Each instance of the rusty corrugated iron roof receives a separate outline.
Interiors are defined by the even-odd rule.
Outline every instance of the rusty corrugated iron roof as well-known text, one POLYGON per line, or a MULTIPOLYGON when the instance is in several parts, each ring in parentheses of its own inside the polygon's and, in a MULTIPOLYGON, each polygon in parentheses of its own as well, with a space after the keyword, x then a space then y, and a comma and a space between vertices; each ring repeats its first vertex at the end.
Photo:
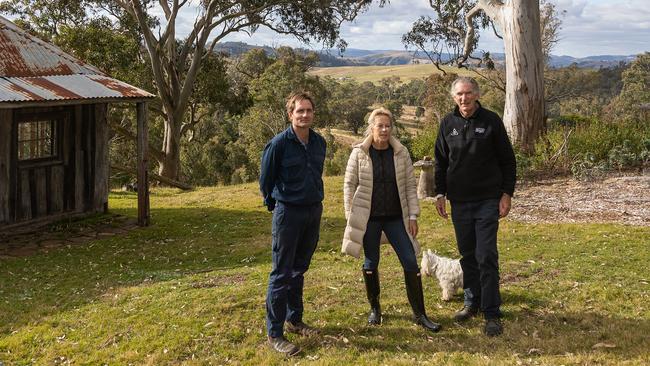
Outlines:
POLYGON ((94 66, 85 63, 66 53, 57 47, 41 40, 27 33, 5 18, 0 15, 0 102, 29 102, 110 98, 150 98, 155 96, 148 92, 107 76, 94 66))
POLYGON ((145 98, 154 97, 150 93, 113 78, 101 75, 59 75, 57 76, 0 78, 0 102, 39 101, 46 101, 103 98, 145 98))

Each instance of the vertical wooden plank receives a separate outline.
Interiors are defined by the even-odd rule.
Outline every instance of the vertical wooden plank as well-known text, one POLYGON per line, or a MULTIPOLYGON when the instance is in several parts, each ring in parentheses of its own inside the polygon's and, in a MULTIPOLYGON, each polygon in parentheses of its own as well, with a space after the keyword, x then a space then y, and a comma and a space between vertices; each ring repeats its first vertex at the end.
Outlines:
POLYGON ((47 196, 46 173, 44 167, 40 167, 33 170, 34 181, 32 186, 33 194, 35 198, 35 203, 33 206, 35 209, 33 213, 33 217, 42 217, 47 215, 47 202, 48 198, 47 196))
POLYGON ((65 179, 64 181, 65 171, 64 166, 58 165, 51 167, 50 190, 50 205, 50 213, 54 214, 62 212, 64 209, 64 191, 65 179))
POLYGON ((108 129, 106 112, 107 110, 107 104, 97 104, 95 107, 95 148, 94 191, 93 204, 95 212, 106 212, 108 205, 108 191, 109 169, 108 129))
POLYGON ((83 110, 84 146, 85 154, 84 165, 85 163, 84 188, 84 212, 94 211, 95 171, 95 151, 96 137, 95 132, 96 128, 95 119, 95 105, 84 105, 83 110))
POLYGON ((147 114, 147 106, 146 102, 141 102, 137 104, 137 162, 138 178, 137 176, 138 195, 138 224, 141 226, 148 226, 150 222, 149 189, 148 176, 148 137, 147 114))
POLYGON ((20 195, 18 203, 20 207, 19 212, 19 216, 16 221, 21 221, 30 220, 33 218, 32 207, 32 193, 30 183, 30 170, 19 170, 19 183, 20 187, 19 191, 20 195))
POLYGON ((12 221, 10 211, 10 196, 11 174, 10 170, 12 166, 12 157, 13 123, 13 115, 12 110, 0 109, 0 195, 0 226, 4 223, 8 223, 12 221))
POLYGON ((64 124, 63 139, 64 143, 63 147, 64 153, 64 178, 63 192, 64 198, 62 211, 74 211, 76 205, 75 202, 76 187, 75 189, 76 177, 76 122, 74 117, 74 113, 71 113, 66 116, 64 124))
POLYGON ((74 111, 72 119, 74 122, 75 130, 74 142, 75 150, 74 159, 75 163, 74 182, 74 211, 81 212, 84 210, 84 196, 85 158, 84 141, 87 137, 82 133, 86 130, 83 127, 82 106, 78 105, 74 107, 74 111))

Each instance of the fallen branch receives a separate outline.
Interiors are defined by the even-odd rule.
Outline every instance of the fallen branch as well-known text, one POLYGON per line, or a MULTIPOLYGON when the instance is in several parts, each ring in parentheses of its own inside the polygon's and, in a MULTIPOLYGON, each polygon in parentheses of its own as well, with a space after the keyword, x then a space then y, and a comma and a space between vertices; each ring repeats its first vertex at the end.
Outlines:
MULTIPOLYGON (((168 178, 149 172, 149 177, 162 183, 167 184, 171 186, 185 190, 191 190, 194 188, 187 184, 168 178)), ((120 171, 132 174, 137 176, 137 170, 132 168, 116 164, 111 164, 111 168, 120 171)))

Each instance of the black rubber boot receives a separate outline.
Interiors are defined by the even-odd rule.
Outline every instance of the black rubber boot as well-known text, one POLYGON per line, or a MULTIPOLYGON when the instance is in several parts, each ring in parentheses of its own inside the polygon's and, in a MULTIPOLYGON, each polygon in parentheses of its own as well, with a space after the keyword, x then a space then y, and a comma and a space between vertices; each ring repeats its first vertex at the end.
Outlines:
POLYGON ((408 300, 412 308, 416 324, 420 325, 427 330, 433 332, 437 332, 441 330, 441 325, 433 322, 427 317, 425 310, 421 278, 419 271, 413 272, 405 271, 404 274, 408 300))
POLYGON ((367 297, 371 307, 371 311, 368 317, 368 323, 372 325, 381 325, 381 310, 379 300, 380 290, 378 270, 371 270, 363 269, 363 275, 366 289, 367 297))

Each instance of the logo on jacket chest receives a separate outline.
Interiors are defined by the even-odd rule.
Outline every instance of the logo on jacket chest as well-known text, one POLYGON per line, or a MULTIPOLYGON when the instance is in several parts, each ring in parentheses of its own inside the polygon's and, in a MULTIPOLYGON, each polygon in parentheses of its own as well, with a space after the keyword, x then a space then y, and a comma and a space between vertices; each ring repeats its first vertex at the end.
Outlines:
POLYGON ((459 134, 459 133, 455 127, 450 134, 450 136, 458 136, 459 134))
POLYGON ((485 134, 486 129, 481 127, 476 127, 474 133, 475 131, 475 135, 476 134, 482 135, 485 134))

